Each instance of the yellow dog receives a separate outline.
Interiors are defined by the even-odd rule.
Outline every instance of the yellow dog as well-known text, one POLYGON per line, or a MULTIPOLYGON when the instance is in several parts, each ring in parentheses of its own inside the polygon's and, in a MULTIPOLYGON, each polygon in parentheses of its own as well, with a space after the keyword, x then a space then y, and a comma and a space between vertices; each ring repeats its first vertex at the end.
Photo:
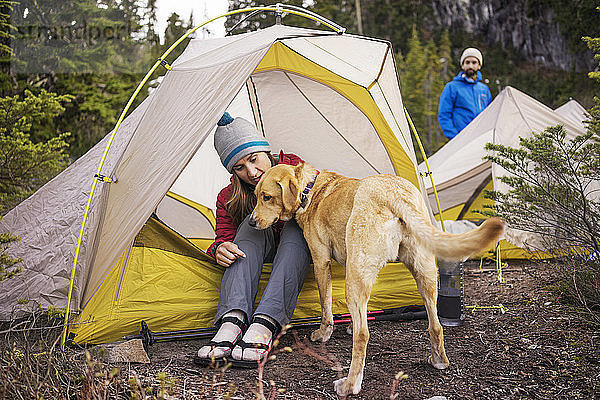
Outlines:
POLYGON ((421 193, 412 183, 400 177, 391 175, 377 175, 361 179, 348 178, 329 171, 319 172, 307 163, 296 166, 278 165, 265 172, 255 190, 257 204, 251 216, 250 223, 259 229, 265 229, 278 220, 288 220, 295 217, 304 234, 312 255, 315 275, 319 291, 322 313, 320 328, 312 333, 311 340, 327 341, 333 332, 331 258, 346 266, 345 294, 348 308, 352 318, 353 338, 352 359, 348 376, 333 382, 337 395, 357 394, 361 388, 369 332, 367 324, 367 305, 373 285, 381 268, 389 261, 402 261, 413 275, 428 314, 431 351, 428 361, 436 368, 443 369, 450 365, 444 350, 443 331, 437 316, 437 278, 436 257, 448 260, 460 260, 485 249, 498 240, 504 229, 504 222, 493 217, 474 230, 461 234, 448 234, 437 229, 431 224, 421 193))

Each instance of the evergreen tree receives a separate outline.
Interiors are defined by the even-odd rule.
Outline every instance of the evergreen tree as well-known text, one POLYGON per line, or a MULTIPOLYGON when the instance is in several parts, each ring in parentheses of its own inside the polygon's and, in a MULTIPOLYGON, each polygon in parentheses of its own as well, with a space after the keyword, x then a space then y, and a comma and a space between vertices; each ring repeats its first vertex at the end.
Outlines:
MULTIPOLYGON (((588 132, 592 133, 595 141, 600 144, 600 98, 596 96, 594 98, 594 106, 588 110, 590 118, 587 123, 588 132)), ((587 75, 598 83, 600 83, 600 38, 583 37, 583 40, 594 54, 594 58, 599 64, 596 69, 587 75)), ((593 160, 592 167, 596 169, 596 171, 600 171, 600 154, 596 154, 596 156, 593 160)), ((598 88, 597 84, 595 88, 598 88)))
MULTIPOLYGON (((63 169, 67 161, 67 156, 66 152, 67 144, 64 140, 68 134, 63 133, 45 142, 33 143, 30 138, 31 130, 65 111, 61 103, 70 101, 70 96, 59 96, 42 90, 38 96, 26 91, 24 97, 17 96, 0 98, 0 222, 3 213, 8 211, 27 197, 63 169)), ((0 281, 11 278, 21 270, 17 264, 22 260, 10 257, 6 252, 10 244, 19 240, 8 232, 0 234, 0 281)))
MULTIPOLYGON (((404 103, 410 114, 427 154, 431 155, 447 142, 439 126, 437 119, 440 95, 447 81, 445 77, 449 63, 444 58, 450 56, 449 43, 447 34, 441 34, 439 49, 432 36, 424 47, 421 42, 417 29, 413 27, 413 32, 408 44, 409 51, 404 60, 400 54, 397 55, 397 63, 404 103)), ((418 152, 417 156, 420 161, 422 157, 418 152)))
MULTIPOLYGON (((10 14, 12 10, 13 3, 10 1, 0 0, 0 92, 3 93, 11 89, 10 66, 10 57, 13 53, 10 47, 10 40, 13 36, 14 28, 10 21, 10 14)), ((10 232, 0 233, 0 281, 11 278, 22 270, 18 267, 14 267, 22 260, 10 257, 6 252, 11 243, 17 242, 19 239, 11 235, 10 232)), ((3 209, 2 204, 0 204, 0 223, 2 220, 3 209)))
POLYGON ((0 55, 8 55, 12 54, 12 50, 10 46, 10 40, 14 35, 14 26, 11 24, 10 17, 13 7, 13 2, 9 0, 0 0, 0 55))
POLYGON ((145 13, 146 23, 146 41, 152 49, 160 45, 160 40, 159 36, 156 32, 155 27, 158 20, 157 15, 157 11, 156 0, 147 0, 147 4, 145 13))
MULTIPOLYGON (((145 55, 152 52, 146 41, 139 33, 142 28, 141 10, 136 0, 115 1, 111 0, 47 0, 42 2, 34 0, 22 0, 14 9, 11 17, 18 29, 15 35, 15 56, 11 57, 12 73, 9 90, 4 94, 17 94, 27 90, 38 94, 44 89, 63 95, 76 94, 73 100, 65 105, 66 111, 32 129, 30 140, 34 143, 46 141, 55 136, 57 131, 72 131, 73 135, 68 137, 72 159, 79 157, 112 129, 126 102, 144 74, 157 58, 145 55)), ((155 4, 150 0, 150 13, 155 12, 155 4)), ((136 100, 134 107, 143 100, 143 94, 136 100)))
POLYGON ((182 20, 180 16, 174 11, 167 20, 167 26, 164 33, 164 46, 166 50, 169 47, 178 39, 185 33, 185 28, 182 20))
POLYGON ((364 31, 365 35, 375 37, 384 38, 391 41, 395 50, 407 54, 409 50, 409 41, 412 34, 412 30, 414 26, 433 26, 433 8, 429 2, 420 0, 362 0, 362 8, 364 31))
MULTIPOLYGON (((141 74, 127 74, 98 73, 94 74, 59 74, 55 88, 56 92, 61 94, 76 93, 72 101, 64 105, 65 111, 56 117, 41 129, 31 134, 34 142, 54 136, 56 131, 69 131, 73 133, 68 137, 70 159, 77 159, 92 147, 113 129, 124 107, 142 78, 141 74)), ((147 92, 143 90, 137 97, 129 111, 131 111, 142 102, 147 92)))
POLYGON ((193 10, 190 14, 188 21, 187 28, 189 29, 193 29, 195 26, 193 12, 193 10))
MULTIPOLYGON (((418 35, 417 29, 413 27, 412 35, 409 41, 409 50, 403 63, 399 64, 401 88, 404 104, 408 111, 420 137, 422 138, 425 131, 425 106, 426 102, 424 89, 426 78, 426 63, 425 52, 418 35)), ((417 157, 421 157, 419 153, 417 157)))
POLYGON ((13 2, 9 0, 0 0, 0 96, 12 92, 13 80, 10 74, 10 60, 13 53, 10 43, 14 35, 16 28, 11 23, 10 15, 13 8, 13 2))
MULTIPOLYGON (((10 245, 10 244, 18 241, 18 238, 16 238, 9 233, 0 233, 0 282, 6 279, 10 279, 11 278, 21 271, 21 268, 15 265, 21 262, 21 259, 11 258, 6 252, 10 245)), ((0 223, 2 220, 2 216, 0 216, 0 223)))
POLYGON ((446 141, 441 139, 444 137, 439 126, 437 119, 439 103, 439 98, 446 81, 442 78, 443 72, 443 68, 436 44, 431 38, 425 49, 425 55, 426 75, 424 83, 424 95, 425 99, 424 110, 425 125, 424 130, 428 137, 426 150, 428 155, 432 154, 446 141))
POLYGON ((390 41, 392 40, 394 23, 398 17, 398 9, 392 6, 392 0, 362 0, 363 11, 362 12, 365 35, 380 37, 390 41))
MULTIPOLYGON (((167 21, 168 23, 164 33, 164 43, 163 48, 161 53, 165 51, 182 36, 186 33, 187 27, 181 18, 177 13, 173 12, 169 17, 167 21)), ((187 38, 181 43, 169 54, 168 59, 173 60, 177 58, 183 51, 189 42, 190 38, 187 38)))
POLYGON ((15 72, 40 76, 37 82, 43 82, 45 88, 52 90, 55 76, 60 73, 130 72, 135 67, 140 55, 134 35, 138 32, 140 19, 137 4, 134 0, 108 1, 84 0, 46 0, 42 2, 35 0, 21 0, 15 7, 11 16, 12 22, 19 29, 13 44, 15 55, 12 61, 15 72))
POLYGON ((451 50, 451 43, 449 34, 448 30, 444 30, 441 35, 438 53, 439 53, 440 61, 442 65, 441 79, 447 82, 451 80, 456 72, 456 68, 453 62, 451 50))
POLYGON ((37 126, 41 126, 64 111, 63 103, 70 101, 72 97, 53 94, 42 90, 38 96, 26 90, 24 97, 16 96, 0 98, 0 207, 7 211, 22 201, 64 168, 68 159, 66 152, 68 146, 65 141, 69 133, 60 133, 47 141, 34 143, 31 139, 32 130, 37 126))
POLYGON ((439 108, 439 99, 446 83, 453 79, 456 69, 452 59, 450 36, 447 30, 444 30, 441 35, 438 49, 439 63, 440 63, 436 81, 432 89, 432 96, 434 96, 435 104, 435 125, 437 129, 434 138, 434 143, 431 150, 431 154, 435 153, 438 149, 444 145, 449 140, 444 136, 437 120, 437 111, 439 108))
MULTIPOLYGON (((353 0, 342 0, 338 1, 332 0, 315 0, 311 8, 311 11, 315 12, 347 29, 347 32, 358 34, 358 25, 356 11, 356 2, 353 0)), ((363 16, 362 20, 364 21, 364 13, 365 9, 363 6, 362 10, 363 16)), ((309 26, 314 27, 314 22, 309 26)), ((362 34, 368 34, 365 30, 362 34)), ((365 26, 363 21, 363 31, 365 26)))

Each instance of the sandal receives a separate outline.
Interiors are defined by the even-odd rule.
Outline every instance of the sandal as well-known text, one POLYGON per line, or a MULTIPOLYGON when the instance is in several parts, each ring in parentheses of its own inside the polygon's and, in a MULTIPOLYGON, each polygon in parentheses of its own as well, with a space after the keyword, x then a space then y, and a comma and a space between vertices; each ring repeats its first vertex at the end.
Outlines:
MULTIPOLYGON (((259 363, 264 361, 265 357, 269 354, 267 350, 260 360, 244 360, 243 357, 244 351, 249 348, 256 349, 263 349, 268 350, 270 346, 263 343, 250 343, 246 342, 241 338, 236 345, 242 348, 242 360, 233 359, 230 354, 227 360, 233 367, 244 368, 257 368, 259 363)), ((272 340, 276 337, 280 330, 280 328, 265 318, 259 316, 255 316, 252 322, 261 324, 270 330, 272 334, 272 340)))
MULTIPOLYGON (((211 346, 211 350, 217 347, 224 347, 229 349, 225 351, 225 356, 217 358, 213 356, 207 357, 200 357, 197 355, 192 358, 195 365, 206 367, 207 366, 211 366, 218 368, 224 366, 229 362, 228 358, 230 355, 232 350, 239 341, 239 340, 234 343, 226 340, 217 342, 211 340, 206 346, 211 346)), ((229 322, 238 326, 241 330, 243 335, 248 326, 247 323, 234 316, 227 316, 220 319, 218 325, 218 329, 224 322, 229 322)))

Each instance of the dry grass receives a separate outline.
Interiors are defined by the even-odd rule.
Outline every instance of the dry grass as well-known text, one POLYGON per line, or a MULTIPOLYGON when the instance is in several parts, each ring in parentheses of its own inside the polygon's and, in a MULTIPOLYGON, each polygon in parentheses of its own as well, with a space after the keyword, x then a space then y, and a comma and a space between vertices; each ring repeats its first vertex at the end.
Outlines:
POLYGON ((577 315, 583 320, 600 328, 600 254, 584 255, 576 254, 568 257, 563 257, 557 260, 555 265, 559 278, 557 282, 556 287, 559 296, 566 302, 575 306, 575 315, 577 315))
POLYGON ((21 399, 59 399, 74 398, 88 400, 111 399, 168 399, 172 394, 175 383, 166 373, 158 373, 155 382, 143 383, 135 372, 120 370, 101 361, 104 357, 102 349, 65 348, 64 352, 60 348, 60 339, 63 326, 60 318, 56 318, 41 312, 32 315, 28 318, 5 324, 0 329, 0 398, 21 399))
POLYGON ((76 396, 81 392, 83 380, 85 374, 84 361, 81 354, 69 351, 61 352, 59 343, 62 325, 57 319, 50 317, 46 314, 34 314, 28 319, 16 321, 4 325, 0 334, 0 373, 3 378, 0 382, 0 397, 7 398, 27 399, 34 398, 67 398, 76 396))

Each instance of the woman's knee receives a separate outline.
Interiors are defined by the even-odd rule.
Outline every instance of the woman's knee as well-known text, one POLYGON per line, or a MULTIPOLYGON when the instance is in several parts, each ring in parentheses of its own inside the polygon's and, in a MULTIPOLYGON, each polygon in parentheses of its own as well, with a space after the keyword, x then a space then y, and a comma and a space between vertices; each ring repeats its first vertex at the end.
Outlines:
POLYGON ((246 217, 238 227, 236 235, 233 241, 234 243, 238 244, 242 242, 251 243, 262 248, 269 245, 273 242, 273 234, 272 229, 259 230, 250 226, 248 223, 248 217, 246 217))

